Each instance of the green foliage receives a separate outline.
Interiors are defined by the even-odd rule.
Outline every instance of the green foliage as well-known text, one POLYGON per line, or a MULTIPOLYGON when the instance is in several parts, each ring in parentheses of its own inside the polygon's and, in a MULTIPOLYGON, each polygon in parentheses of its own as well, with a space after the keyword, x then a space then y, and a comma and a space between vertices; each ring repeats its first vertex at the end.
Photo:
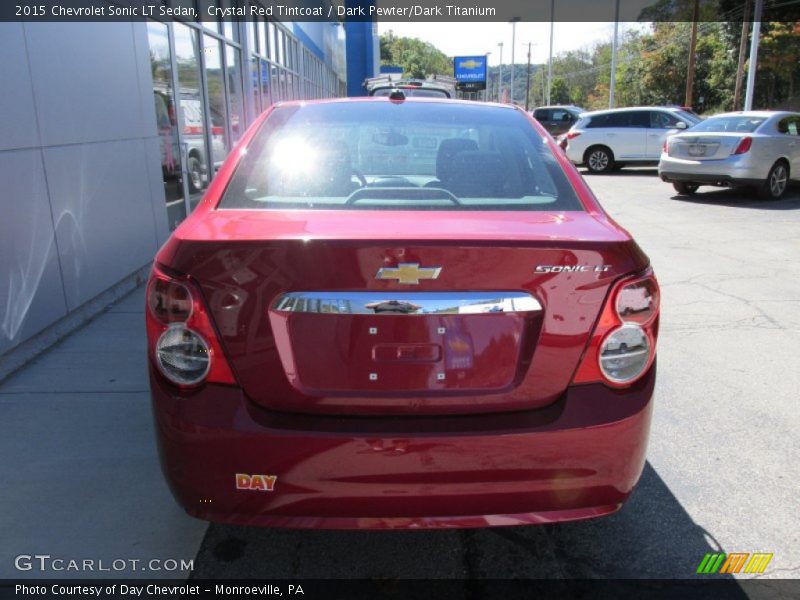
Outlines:
MULTIPOLYGON (((647 31, 629 30, 620 36, 615 91, 616 106, 684 104, 691 30, 692 0, 661 0, 654 5, 652 18, 680 14, 683 21, 656 22, 647 31)), ((693 107, 706 112, 732 111, 743 9, 739 0, 710 0, 701 4, 701 20, 698 24, 693 99, 693 107), (710 18, 714 10, 733 20, 726 22, 710 18)), ((800 21, 790 22, 763 22, 754 103, 755 108, 800 107, 800 21)), ((590 47, 561 53, 553 58, 550 102, 574 104, 589 109, 607 108, 609 103, 611 40, 590 47)), ((433 46, 416 39, 395 37, 391 31, 380 37, 381 63, 401 65, 409 77, 422 77, 434 73, 452 75, 452 61, 433 46)), ((524 106, 528 66, 523 63, 503 65, 499 89, 510 92, 512 68, 514 75, 513 102, 524 106)), ((530 107, 546 103, 547 65, 530 65, 530 107)), ((501 68, 494 66, 489 68, 489 98, 496 99, 501 68)))
POLYGON ((380 52, 381 64, 399 65, 403 68, 405 76, 413 78, 424 78, 431 74, 448 75, 452 76, 453 72, 452 60, 432 45, 416 38, 398 37, 390 31, 380 37, 380 52))
POLYGON ((569 88, 565 79, 560 78, 556 78, 552 80, 551 95, 551 104, 569 104, 571 101, 569 88))
MULTIPOLYGON (((658 22, 647 32, 629 31, 623 35, 619 43, 615 93, 616 106, 684 104, 692 23, 688 22, 658 22)), ((738 58, 741 23, 707 21, 698 23, 693 100, 692 105, 701 112, 732 110, 738 58)), ((764 22, 762 28, 754 107, 761 108, 791 107, 800 103, 800 22, 782 23, 764 22)), ((570 102, 591 109, 607 108, 609 100, 611 43, 598 43, 594 47, 562 53, 553 58, 552 102, 563 102, 567 96, 570 102)), ((666 10, 687 10, 685 0, 660 3, 660 8, 666 10)), ((532 98, 538 103, 542 94, 533 87, 532 98)))

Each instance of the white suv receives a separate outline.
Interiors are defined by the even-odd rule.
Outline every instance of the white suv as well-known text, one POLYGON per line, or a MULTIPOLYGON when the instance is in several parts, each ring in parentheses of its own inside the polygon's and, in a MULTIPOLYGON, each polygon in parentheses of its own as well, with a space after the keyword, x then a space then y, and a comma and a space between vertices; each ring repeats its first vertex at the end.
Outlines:
POLYGON ((657 164, 666 138, 699 122, 699 117, 680 108, 656 107, 636 107, 583 113, 579 121, 566 133, 561 144, 572 163, 585 165, 591 173, 606 173, 625 164, 657 164))

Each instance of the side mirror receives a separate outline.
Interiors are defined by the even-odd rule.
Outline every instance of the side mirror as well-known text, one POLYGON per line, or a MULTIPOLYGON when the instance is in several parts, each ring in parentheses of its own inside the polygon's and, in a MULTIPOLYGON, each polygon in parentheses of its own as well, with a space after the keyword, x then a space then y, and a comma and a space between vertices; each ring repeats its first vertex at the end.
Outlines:
POLYGON ((682 121, 678 121, 675 126, 676 129, 683 130, 687 129, 687 125, 686 123, 682 121))

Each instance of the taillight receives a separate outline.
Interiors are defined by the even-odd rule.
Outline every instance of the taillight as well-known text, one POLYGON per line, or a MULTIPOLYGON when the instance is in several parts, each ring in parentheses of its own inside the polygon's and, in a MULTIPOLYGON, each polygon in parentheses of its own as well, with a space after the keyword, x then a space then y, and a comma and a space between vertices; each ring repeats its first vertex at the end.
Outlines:
POLYGON ((662 149, 662 153, 664 154, 668 154, 668 140, 666 140, 663 142, 662 149))
POLYGON ((566 151, 568 145, 568 141, 577 137, 580 135, 580 132, 574 131, 568 131, 568 132, 559 137, 559 142, 558 140, 559 145, 562 149, 566 151))
POLYGON ((206 307, 196 286, 186 278, 171 277, 158 268, 154 266, 147 289, 147 301, 146 320, 150 358, 163 376, 178 387, 191 387, 206 382, 235 384, 235 380, 223 352, 206 307))
POLYGON ((622 280, 612 288, 593 332, 587 349, 572 381, 577 384, 599 382, 614 387, 627 387, 645 374, 653 362, 658 331, 660 291, 651 270, 644 275, 622 280))
POLYGON ((736 148, 732 154, 737 155, 743 154, 749 151, 752 145, 752 138, 745 136, 740 141, 736 148))

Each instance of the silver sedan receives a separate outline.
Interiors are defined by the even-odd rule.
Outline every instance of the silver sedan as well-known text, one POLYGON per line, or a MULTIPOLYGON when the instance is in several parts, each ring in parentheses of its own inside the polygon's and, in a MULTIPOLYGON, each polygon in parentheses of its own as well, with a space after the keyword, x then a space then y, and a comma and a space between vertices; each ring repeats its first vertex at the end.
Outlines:
POLYGON ((725 186, 751 186, 765 199, 779 199, 785 192, 791 179, 800 180, 800 113, 774 111, 746 111, 716 115, 708 118, 686 131, 669 138, 663 147, 658 168, 659 175, 663 181, 671 182, 678 194, 694 194, 700 185, 725 186))

